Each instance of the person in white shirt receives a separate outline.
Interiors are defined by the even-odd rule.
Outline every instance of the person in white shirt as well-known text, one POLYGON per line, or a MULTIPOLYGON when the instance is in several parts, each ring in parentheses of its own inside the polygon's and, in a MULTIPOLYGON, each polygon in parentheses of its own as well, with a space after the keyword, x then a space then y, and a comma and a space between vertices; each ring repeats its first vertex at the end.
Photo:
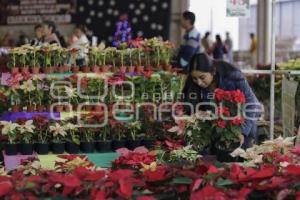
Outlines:
POLYGON ((84 66, 86 63, 87 59, 86 59, 88 51, 88 46, 89 48, 90 43, 86 35, 86 27, 82 25, 77 25, 74 31, 74 35, 77 39, 71 44, 70 48, 74 48, 79 50, 78 56, 76 60, 77 67, 78 66, 84 66))

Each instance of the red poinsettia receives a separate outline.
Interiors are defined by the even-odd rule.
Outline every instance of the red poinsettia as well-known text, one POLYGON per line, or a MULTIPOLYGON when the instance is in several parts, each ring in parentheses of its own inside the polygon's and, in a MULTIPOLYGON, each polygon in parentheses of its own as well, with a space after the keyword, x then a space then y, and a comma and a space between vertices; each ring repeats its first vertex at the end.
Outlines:
POLYGON ((232 98, 234 103, 238 103, 243 104, 246 102, 245 96, 243 92, 239 90, 236 90, 232 92, 232 98))
POLYGON ((166 167, 164 166, 160 166, 156 168, 156 170, 152 171, 154 170, 148 170, 144 171, 144 174, 143 174, 148 182, 154 182, 165 181, 168 177, 168 171, 166 167))
POLYGON ((217 110, 218 116, 224 116, 229 117, 230 115, 230 111, 228 107, 224 106, 220 106, 219 108, 218 106, 218 112, 217 110))
POLYGON ((225 193, 220 190, 219 190, 215 188, 209 184, 202 189, 198 191, 191 194, 191 196, 190 200, 206 200, 210 199, 219 200, 227 200, 225 193))
POLYGON ((236 117, 230 121, 230 124, 233 126, 238 126, 242 125, 243 121, 244 122, 243 118, 240 117, 236 117))
POLYGON ((226 128, 226 122, 224 120, 220 119, 217 121, 217 125, 218 127, 223 129, 226 128))

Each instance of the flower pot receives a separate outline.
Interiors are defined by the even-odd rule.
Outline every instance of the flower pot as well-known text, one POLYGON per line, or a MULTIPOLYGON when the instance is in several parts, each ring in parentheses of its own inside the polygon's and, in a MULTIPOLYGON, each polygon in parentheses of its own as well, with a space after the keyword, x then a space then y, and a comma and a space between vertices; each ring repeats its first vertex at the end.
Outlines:
POLYGON ((80 150, 84 153, 90 153, 94 151, 94 143, 92 142, 81 142, 80 145, 80 150))
POLYGON ((25 111, 30 112, 34 112, 34 110, 35 110, 33 105, 27 105, 27 110, 25 111))
POLYGON ((36 108, 37 112, 44 112, 45 110, 45 106, 41 105, 37 105, 36 108))
POLYGON ((65 143, 52 143, 52 146, 51 150, 52 148, 52 153, 57 154, 63 154, 65 150, 65 143))
POLYGON ((167 71, 171 72, 172 70, 172 66, 170 65, 166 65, 163 67, 165 71, 167 71))
POLYGON ((155 140, 147 139, 146 140, 142 140, 142 142, 141 142, 143 146, 144 146, 149 149, 153 148, 155 145, 155 140))
POLYGON ((133 150, 138 147, 141 146, 141 140, 128 140, 126 144, 126 147, 131 150, 133 150))
POLYGON ((85 111, 90 112, 93 110, 93 106, 89 105, 85 105, 83 108, 85 111))
POLYGON ((49 112, 51 112, 51 105, 47 105, 46 107, 46 111, 49 112))
POLYGON ((63 68, 64 68, 64 72, 70 72, 71 71, 70 66, 66 65, 64 65, 63 68))
POLYGON ((18 151, 17 150, 17 144, 5 144, 4 148, 6 155, 17 155, 18 151))
POLYGON ((124 74, 125 72, 126 74, 127 68, 126 66, 122 66, 119 68, 119 72, 124 74))
POLYGON ((128 68, 128 72, 131 73, 135 72, 135 67, 133 66, 129 66, 128 68))
POLYGON ((49 144, 39 143, 37 143, 36 146, 36 152, 41 155, 47 155, 49 152, 49 144))
POLYGON ((21 147, 20 153, 23 155, 32 155, 33 153, 34 147, 33 149, 33 144, 29 144, 23 143, 22 142, 21 147))
POLYGON ((65 70, 64 66, 59 66, 58 69, 59 74, 60 73, 64 73, 65 71, 65 70))
POLYGON ((45 67, 44 69, 43 67, 43 72, 46 74, 50 74, 51 72, 51 68, 49 67, 45 67))
POLYGON ((153 70, 152 66, 148 65, 145 67, 146 72, 147 71, 152 71, 153 70))
POLYGON ((137 68, 137 72, 140 73, 144 72, 144 66, 138 66, 137 68))
POLYGON ((112 142, 110 141, 99 141, 95 142, 95 147, 98 152, 111 152, 112 150, 112 142))
POLYGON ((71 142, 67 142, 66 145, 66 151, 70 154, 78 154, 80 150, 80 146, 76 144, 71 142))
POLYGON ((90 67, 88 66, 83 66, 82 68, 82 72, 85 73, 90 73, 90 67))
POLYGON ((215 149, 216 159, 220 162, 237 162, 238 160, 238 158, 233 158, 230 154, 235 150, 226 150, 217 148, 215 149))
POLYGON ((20 68, 14 67, 12 68, 11 69, 11 74, 15 74, 19 73, 19 69, 20 68))
POLYGON ((99 66, 95 65, 92 67, 92 72, 95 73, 99 73, 100 71, 100 70, 99 66))
POLYGON ((110 71, 110 67, 108 66, 102 66, 102 67, 101 71, 105 73, 109 72, 110 71))
POLYGON ((29 73, 29 66, 25 66, 21 68, 21 73, 25 73, 23 74, 29 73))
POLYGON ((19 105, 13 105, 11 109, 11 112, 21 112, 22 111, 22 107, 19 105))
POLYGON ((69 105, 65 105, 64 107, 64 111, 67 112, 71 112, 73 108, 72 108, 71 104, 69 107, 69 105))
POLYGON ((126 147, 126 141, 124 140, 114 140, 112 143, 113 150, 115 150, 126 147))
POLYGON ((56 105, 55 107, 55 111, 60 113, 63 112, 64 108, 64 106, 62 105, 56 105))
POLYGON ((116 67, 112 67, 111 70, 112 73, 118 73, 119 71, 120 70, 116 67))
POLYGON ((79 73, 80 71, 80 70, 79 66, 73 66, 72 68, 72 72, 75 73, 79 73))
POLYGON ((40 67, 32 67, 31 72, 34 74, 39 74, 40 70, 40 67))
POLYGON ((96 106, 93 106, 93 111, 96 112, 102 112, 103 110, 103 106, 98 105, 94 105, 96 106))

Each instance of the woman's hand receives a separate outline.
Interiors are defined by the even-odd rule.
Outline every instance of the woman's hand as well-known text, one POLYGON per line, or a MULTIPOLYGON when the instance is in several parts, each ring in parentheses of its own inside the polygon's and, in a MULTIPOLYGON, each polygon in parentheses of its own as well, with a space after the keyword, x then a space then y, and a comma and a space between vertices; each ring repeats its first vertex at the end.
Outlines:
POLYGON ((244 143, 244 136, 245 135, 241 134, 239 136, 240 144, 240 148, 244 143))

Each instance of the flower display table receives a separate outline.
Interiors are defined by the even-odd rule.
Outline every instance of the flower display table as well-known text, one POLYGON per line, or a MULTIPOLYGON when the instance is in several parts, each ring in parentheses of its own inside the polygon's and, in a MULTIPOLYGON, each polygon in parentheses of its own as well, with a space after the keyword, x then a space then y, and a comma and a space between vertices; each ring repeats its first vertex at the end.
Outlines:
POLYGON ((21 118, 26 119, 31 119, 35 116, 40 115, 47 117, 49 119, 60 119, 63 114, 59 113, 41 112, 5 112, 0 118, 1 121, 9 121, 16 122, 16 120, 21 118))
MULTIPOLYGON (((94 163, 97 167, 105 168, 109 168, 111 166, 111 162, 119 157, 119 154, 115 152, 109 152, 107 153, 97 153, 79 154, 82 155, 86 155, 90 161, 94 163)), ((43 168, 50 169, 54 169, 55 161, 60 158, 58 158, 58 155, 50 154, 46 155, 38 155, 38 159, 39 159, 41 164, 43 168)))
MULTIPOLYGON (((59 156, 54 154, 42 155, 38 155, 35 153, 32 155, 16 155, 12 156, 6 155, 4 151, 3 152, 5 168, 8 171, 16 169, 20 164, 22 160, 25 160, 31 158, 38 158, 43 168, 48 169, 54 169, 55 161, 60 158, 57 157, 59 156)), ((94 153, 82 154, 80 155, 85 155, 87 156, 89 160, 95 164, 95 166, 103 168, 107 168, 111 166, 111 162, 119 157, 119 154, 115 152, 110 152, 106 153, 94 153)))
POLYGON ((3 153, 5 168, 8 171, 16 169, 20 164, 22 160, 26 160, 32 158, 36 158, 38 157, 37 154, 29 155, 18 155, 10 156, 5 154, 5 151, 1 152, 3 153))

